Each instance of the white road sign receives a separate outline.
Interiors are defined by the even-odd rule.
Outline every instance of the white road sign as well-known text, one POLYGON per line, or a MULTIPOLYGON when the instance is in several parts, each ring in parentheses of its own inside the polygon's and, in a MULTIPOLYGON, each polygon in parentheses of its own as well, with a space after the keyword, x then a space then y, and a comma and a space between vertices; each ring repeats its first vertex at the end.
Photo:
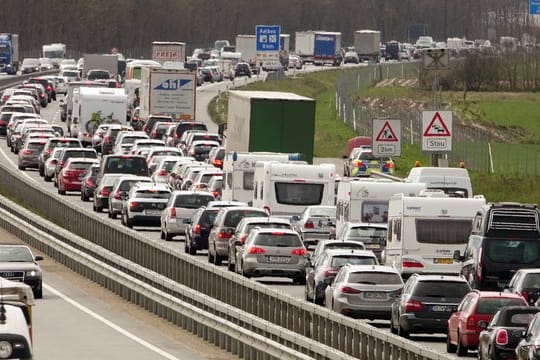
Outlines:
POLYGON ((372 134, 372 141, 373 155, 377 157, 390 156, 401 156, 401 120, 379 119, 373 119, 372 134))
POLYGON ((439 152, 452 150, 452 134, 453 130, 452 113, 451 111, 423 111, 422 150, 425 151, 432 151, 439 152))

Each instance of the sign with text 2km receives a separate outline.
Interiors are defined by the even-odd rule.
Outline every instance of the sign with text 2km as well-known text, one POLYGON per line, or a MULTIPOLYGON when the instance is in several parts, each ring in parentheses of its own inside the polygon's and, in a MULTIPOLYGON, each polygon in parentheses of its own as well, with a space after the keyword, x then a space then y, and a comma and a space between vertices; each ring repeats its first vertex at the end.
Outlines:
POLYGON ((439 152, 452 150, 452 111, 423 111, 422 144, 422 151, 432 151, 439 152))
POLYGON ((256 52, 273 51, 280 51, 280 25, 256 25, 256 52))
POLYGON ((401 120, 379 119, 373 119, 372 129, 372 149, 373 155, 377 157, 392 156, 401 156, 401 120))

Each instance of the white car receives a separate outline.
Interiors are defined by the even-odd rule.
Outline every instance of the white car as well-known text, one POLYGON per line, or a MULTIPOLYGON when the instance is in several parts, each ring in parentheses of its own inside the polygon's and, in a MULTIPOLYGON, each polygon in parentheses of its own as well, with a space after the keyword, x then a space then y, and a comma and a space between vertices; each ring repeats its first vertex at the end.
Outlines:
POLYGON ((60 155, 63 149, 63 147, 57 147, 55 148, 54 148, 53 152, 46 161, 45 163, 44 170, 44 181, 49 182, 50 182, 55 175, 56 164, 57 164, 60 155))

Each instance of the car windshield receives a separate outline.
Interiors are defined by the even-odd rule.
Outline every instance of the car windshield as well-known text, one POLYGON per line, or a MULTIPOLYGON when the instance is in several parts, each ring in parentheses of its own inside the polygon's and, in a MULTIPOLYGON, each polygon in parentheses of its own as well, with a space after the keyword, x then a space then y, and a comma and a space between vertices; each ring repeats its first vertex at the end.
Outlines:
POLYGON ((376 261, 375 257, 360 256, 351 254, 341 255, 333 256, 331 262, 330 266, 333 268, 338 268, 343 266, 347 264, 358 265, 377 265, 377 261, 376 261))
POLYGON ((34 260, 31 253, 28 248, 24 247, 14 247, 0 246, 0 262, 31 262, 34 260))
POLYGON ((414 295, 418 297, 427 297, 450 298, 463 298, 470 290, 470 288, 466 282, 444 281, 419 281, 416 286, 414 290, 414 295))
POLYGON ((371 272, 354 272, 350 273, 349 277, 347 282, 349 283, 386 285, 398 285, 403 283, 399 274, 382 272, 371 272))
POLYGON ((489 239, 487 246, 487 257, 492 261, 496 263, 511 264, 536 264, 540 267, 540 242, 536 240, 518 240, 496 239, 489 239))

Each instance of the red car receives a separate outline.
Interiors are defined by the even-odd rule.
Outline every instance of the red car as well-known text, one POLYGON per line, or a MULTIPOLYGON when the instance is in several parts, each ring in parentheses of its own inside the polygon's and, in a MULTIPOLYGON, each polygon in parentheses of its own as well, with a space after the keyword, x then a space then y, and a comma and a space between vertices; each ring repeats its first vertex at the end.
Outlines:
POLYGON ((65 195, 67 191, 81 191, 82 180, 85 176, 89 168, 93 165, 99 163, 96 159, 80 158, 70 158, 67 163, 62 169, 58 175, 57 183, 58 187, 58 194, 65 195))
POLYGON ((508 306, 528 306, 526 300, 521 296, 517 294, 489 291, 483 291, 473 290, 466 295, 458 307, 457 311, 451 315, 448 321, 447 348, 447 352, 452 353, 457 352, 458 356, 462 356, 466 355, 469 349, 473 350, 478 348, 479 338, 479 334, 484 329, 480 325, 490 323, 495 313, 502 308, 508 306))

